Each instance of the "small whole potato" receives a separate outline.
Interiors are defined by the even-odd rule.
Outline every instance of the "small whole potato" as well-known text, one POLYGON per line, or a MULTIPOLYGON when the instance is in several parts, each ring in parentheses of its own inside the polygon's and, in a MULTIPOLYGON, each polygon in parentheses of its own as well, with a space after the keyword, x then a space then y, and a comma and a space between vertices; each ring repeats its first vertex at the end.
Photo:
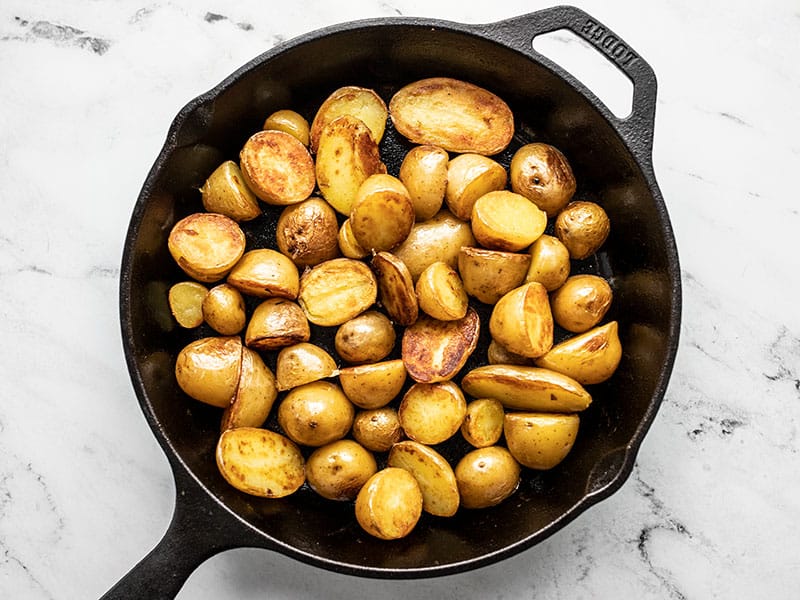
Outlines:
POLYGON ((483 398, 474 400, 467 405, 466 414, 461 426, 461 432, 465 440, 476 448, 488 447, 496 444, 502 435, 505 412, 502 403, 493 399, 483 398))
POLYGON ((308 121, 301 115, 295 111, 288 109, 281 109, 270 114, 266 119, 262 128, 265 130, 277 130, 292 135, 305 146, 309 146, 310 138, 310 129, 308 121))
POLYGON ((357 522, 366 532, 375 537, 386 540, 400 539, 406 536, 414 529, 422 513, 423 499, 421 489, 415 478, 406 470, 396 467, 387 467, 373 475, 360 490, 356 499, 355 512, 357 522))
POLYGON ((525 278, 525 282, 536 281, 540 283, 550 292, 563 285, 570 273, 571 266, 569 252, 567 248, 556 237, 545 234, 539 237, 532 245, 529 252, 531 258, 530 265, 525 278))
POLYGON ((313 197, 299 203, 286 207, 279 217, 276 228, 276 244, 281 253, 285 254, 299 267, 313 266, 339 256, 339 246, 338 239, 339 227, 335 211, 326 201, 320 198, 313 197))
POLYGON ((310 322, 322 326, 337 326, 342 324, 363 312, 373 305, 377 299, 378 288, 376 279, 369 266, 357 260, 345 258, 337 258, 322 263, 304 272, 300 280, 298 301, 310 322))
POLYGON ((424 270, 417 281, 416 292, 420 308, 427 314, 435 319, 447 321, 462 319, 466 314, 468 306, 468 298, 461 279, 456 271, 445 262, 435 262, 424 270))
POLYGON ((244 254, 246 241, 243 231, 235 221, 227 216, 215 213, 194 213, 178 221, 171 230, 168 239, 168 250, 180 268, 192 278, 205 283, 215 282, 225 277, 244 254))
POLYGON ((589 257, 601 247, 608 237, 610 230, 610 220, 602 207, 596 203, 585 201, 575 201, 567 205, 558 215, 555 220, 554 231, 556 236, 567 248, 571 258, 580 260, 589 257))
POLYGON ((412 148, 405 156, 399 170, 399 178, 408 190, 415 213, 416 221, 423 221, 431 218, 440 210, 443 203, 447 184, 447 176, 449 157, 447 152, 439 147, 431 145, 423 145, 412 148))
POLYGON ((580 274, 569 277, 564 284, 551 294, 550 301, 553 318, 558 325, 573 333, 581 333, 587 331, 599 323, 604 317, 611 305, 613 293, 609 283, 602 277, 590 274, 580 274))
POLYGON ((472 209, 471 224, 476 240, 485 248, 504 251, 516 252, 528 247, 544 232, 547 224, 547 215, 523 196, 507 190, 499 190, 485 194, 476 200, 472 209))
POLYGON ((244 182, 244 178, 239 167, 234 161, 228 160, 221 164, 209 177, 200 189, 202 204, 207 212, 222 214, 238 222, 251 220, 262 214, 257 198, 244 182))
POLYGON ((175 374, 178 385, 188 395, 196 400, 222 408, 227 407, 232 401, 239 382, 242 360, 242 345, 239 336, 227 336, 223 337, 207 337, 191 342, 180 351, 175 363, 175 374))
POLYGON ((202 302, 202 312, 205 322, 221 335, 236 335, 244 329, 246 322, 245 304, 243 296, 236 288, 226 283, 222 283, 209 290, 202 302))
POLYGON ((247 186, 264 202, 271 205, 287 205, 296 203, 306 199, 313 193, 316 181, 314 162, 306 147, 293 135, 277 130, 264 130, 251 135, 240 152, 240 167, 247 186))
POLYGON ((310 339, 310 327, 307 319, 301 308, 294 302, 281 298, 269 298, 258 305, 253 312, 245 332, 245 344, 249 347, 260 351, 274 350, 297 343, 306 342, 310 339))
POLYGON ((365 249, 378 252, 392 250, 406 239, 414 223, 414 209, 408 191, 400 180, 390 175, 380 173, 369 176, 358 188, 349 217, 353 234, 359 245, 365 249))
POLYGON ((278 297, 290 299, 297 298, 299 287, 299 274, 296 265, 286 256, 278 251, 267 248, 257 248, 246 252, 228 274, 227 282, 245 294, 258 297, 278 297))
POLYGON ((403 431, 396 410, 391 407, 385 406, 380 408, 359 411, 355 416, 351 432, 355 440, 370 451, 377 452, 386 452, 396 443, 403 439, 403 431))
POLYGON ((416 383, 405 394, 398 409, 398 415, 402 428, 409 438, 422 444, 433 445, 441 443, 453 436, 460 428, 466 413, 466 401, 459 387, 450 380, 431 384, 416 383))
POLYGON ((349 432, 356 411, 339 386, 328 381, 316 381, 292 389, 285 396, 278 408, 278 423, 289 438, 300 445, 319 447, 342 438, 349 432))
POLYGON ((334 338, 335 350, 343 360, 351 364, 370 363, 377 362, 387 357, 394 347, 396 339, 395 329, 388 317, 377 311, 369 310, 345 322, 338 328, 334 338))
POLYGON ((508 448, 513 457, 522 465, 537 470, 546 470, 551 469, 563 461, 573 446, 578 432, 580 419, 578 414, 518 413, 507 413, 504 418, 504 433, 508 448))
POLYGON ((523 146, 517 150, 512 158, 509 171, 512 190, 524 196, 545 212, 548 217, 553 217, 569 202, 576 190, 576 181, 569 163, 564 155, 556 148, 546 143, 532 143, 523 146))
POLYGON ((350 440, 339 440, 315 449, 306 461, 306 479, 312 489, 321 496, 327 499, 341 501, 354 500, 360 490, 370 477, 377 472, 377 464, 373 455, 357 442, 350 440))
POLYGON ((506 448, 499 446, 482 447, 469 452, 458 462, 454 470, 461 499, 461 506, 468 509, 485 508, 497 505, 514 493, 519 486, 521 471, 520 465, 506 448))
POLYGON ((448 168, 445 201, 452 214, 464 221, 468 221, 471 217, 474 204, 481 196, 490 192, 504 189, 507 181, 507 175, 505 170, 497 161, 482 155, 471 153, 458 155, 449 161, 448 168))

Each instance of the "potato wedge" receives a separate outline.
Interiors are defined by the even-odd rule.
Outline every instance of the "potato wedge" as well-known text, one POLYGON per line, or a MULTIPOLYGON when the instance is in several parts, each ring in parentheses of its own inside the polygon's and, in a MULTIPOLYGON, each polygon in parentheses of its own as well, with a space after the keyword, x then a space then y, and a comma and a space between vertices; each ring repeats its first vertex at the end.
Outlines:
POLYGON ((363 248, 358 242, 353 234, 350 218, 344 220, 338 232, 338 243, 340 251, 344 257, 355 259, 360 259, 370 255, 369 251, 363 248))
POLYGON ((377 464, 373 455, 365 448, 355 441, 349 440, 339 440, 313 450, 306 463, 306 478, 311 488, 321 496, 329 500, 344 501, 354 500, 360 490, 370 477, 377 472, 377 464))
POLYGON ((234 161, 228 160, 215 169, 200 189, 202 204, 207 212, 222 214, 238 222, 251 220, 261 215, 262 211, 256 196, 247 186, 239 166, 234 161))
POLYGON ((453 469, 444 457, 431 447, 411 440, 406 440, 396 444, 391 448, 387 461, 387 466, 405 469, 414 476, 421 490, 423 499, 422 510, 435 516, 446 517, 452 516, 457 512, 460 502, 458 487, 453 469))
POLYGON ((512 158, 509 169, 511 186, 513 191, 524 196, 546 213, 548 217, 554 217, 571 199, 576 189, 576 181, 567 159, 556 147, 543 143, 530 143, 519 148, 512 158))
POLYGON ((209 290, 202 302, 202 316, 206 323, 221 335, 235 335, 241 332, 246 324, 245 301, 239 290, 227 283, 221 283, 209 290))
POLYGON ((457 320, 465 317, 468 306, 468 298, 462 282, 457 272, 445 262, 435 262, 423 271, 418 280, 415 288, 420 308, 431 317, 443 321, 457 320))
POLYGON ((261 358, 258 353, 246 347, 242 347, 242 363, 238 386, 232 402, 225 410, 223 414, 221 427, 222 431, 239 427, 261 427, 268 417, 277 396, 276 380, 274 375, 261 358))
POLYGON ((403 439, 403 431, 400 425, 396 409, 389 407, 380 407, 382 408, 363 410, 356 414, 351 431, 352 437, 370 451, 377 452, 386 452, 396 443, 403 439))
POLYGON ((620 362, 622 354, 622 348, 618 334, 618 321, 612 321, 604 325, 596 327, 582 334, 567 339, 556 345, 546 354, 535 360, 538 366, 556 371, 566 375, 584 385, 600 383, 610 378, 616 370, 620 362))
POLYGON ((536 281, 540 283, 550 292, 560 287, 569 277, 571 266, 569 252, 566 247, 556 237, 544 234, 537 239, 530 248, 530 266, 525 277, 525 282, 536 281))
POLYGON ((245 344, 251 348, 263 351, 274 350, 302 342, 307 342, 310 338, 310 326, 303 310, 295 302, 281 298, 271 298, 265 300, 255 308, 245 331, 245 344))
POLYGON ((396 335, 394 327, 386 315, 374 310, 369 310, 341 324, 334 337, 335 350, 343 360, 351 364, 366 363, 373 363, 381 360, 391 353, 395 345, 396 335))
POLYGON ((446 191, 449 156, 445 150, 439 147, 430 145, 423 145, 412 148, 406 155, 401 164, 398 177, 403 183, 408 191, 415 213, 416 221, 423 221, 431 218, 441 209, 446 191))
POLYGON ((253 134, 246 142, 240 153, 240 166, 245 182, 255 195, 267 204, 283 206, 303 201, 311 195, 314 190, 316 182, 314 162, 306 147, 293 135, 277 130, 264 130, 253 134))
POLYGON ((478 198, 490 192, 504 189, 507 181, 507 175, 505 169, 496 161, 480 154, 469 153, 459 155, 450 160, 448 166, 445 200, 448 208, 455 216, 464 221, 470 220, 473 207, 478 198))
POLYGON ((309 146, 310 140, 310 128, 307 120, 301 115, 295 111, 287 109, 281 109, 269 115, 264 122, 262 129, 267 130, 277 130, 292 135, 305 146, 309 146))
POLYGON ((281 349, 278 355, 276 367, 277 387, 278 391, 285 391, 315 381, 332 377, 338 374, 338 368, 333 358, 325 350, 318 346, 307 342, 302 342, 281 349))
POLYGON ((298 301, 310 322, 322 326, 336 326, 346 322, 364 311, 374 304, 377 298, 377 282, 369 266, 359 261, 345 258, 336 258, 322 263, 306 271, 300 279, 298 301))
POLYGON ((373 258, 371 264, 378 283, 380 301, 386 311, 393 322, 402 326, 407 326, 412 324, 417 320, 419 307, 414 284, 408 269, 402 261, 389 252, 378 252, 373 258))
POLYGON ((468 509, 485 508, 497 505, 514 493, 519 486, 521 469, 519 464, 505 447, 497 446, 491 446, 473 450, 466 454, 457 464, 454 470, 461 500, 461 506, 468 509))
POLYGON ((289 257, 275 250, 264 248, 258 248, 246 252, 231 270, 227 278, 228 283, 245 294, 258 297, 277 297, 289 299, 296 299, 299 291, 299 274, 296 266, 289 257))
POLYGON ((577 437, 580 419, 578 414, 526 413, 515 412, 506 414, 504 420, 504 433, 508 449, 517 462, 526 467, 538 470, 549 470, 561 463, 571 450, 577 437))
POLYGON ((338 385, 325 381, 315 381, 292 389, 285 395, 278 408, 278 423, 289 438, 296 443, 307 446, 318 447, 343 438, 349 432, 356 410, 338 385))
POLYGON ((465 393, 477 398, 492 398, 501 402, 505 408, 524 411, 569 413, 582 411, 588 407, 592 400, 591 395, 575 380, 567 376, 549 369, 529 366, 511 365, 488 365, 475 368, 463 377, 461 384, 465 393))
POLYGON ((310 143, 312 152, 316 152, 323 129, 329 123, 340 116, 349 115, 358 118, 366 125, 376 143, 380 143, 384 133, 388 112, 386 104, 374 90, 356 86, 344 86, 334 91, 320 106, 312 122, 310 133, 310 143))
POLYGON ((512 352, 531 358, 539 357, 549 351, 553 343, 553 320, 547 290, 538 282, 529 282, 509 292, 497 301, 490 316, 489 327, 492 338, 512 352))
POLYGON ((473 152, 485 155, 497 154, 507 147, 513 137, 514 129, 513 115, 508 105, 496 95, 483 88, 465 81, 442 77, 437 77, 416 81, 407 85, 394 94, 389 103, 389 113, 396 129, 413 143, 437 145, 448 151, 458 153, 473 152))
POLYGON ((364 531, 377 538, 387 540, 399 539, 405 537, 414 529, 422 513, 423 497, 419 485, 414 477, 407 470, 394 467, 387 467, 374 474, 360 490, 355 503, 355 513, 357 521, 364 531))
POLYGON ((458 257, 458 268, 466 293, 480 301, 487 304, 494 304, 504 295, 522 284, 528 271, 531 259, 528 254, 506 252, 486 249, 469 246, 465 246, 460 249, 458 257))
POLYGON ((378 173, 386 173, 386 167, 381 160, 379 149, 368 127, 358 118, 349 115, 345 115, 335 119, 324 127, 319 140, 316 158, 316 177, 320 192, 336 211, 349 217, 358 188, 369 176, 378 173))
POLYGON ((486 398, 482 398, 472 401, 467 405, 465 417, 460 428, 464 438, 468 443, 477 448, 489 447, 496 444, 502 436, 505 412, 502 404, 497 400, 486 398))
POLYGON ((444 381, 454 377, 464 365, 476 347, 480 331, 480 320, 476 311, 470 307, 464 318, 452 321, 439 321, 422 314, 415 323, 404 331, 401 344, 401 353, 403 362, 411 378, 420 383, 431 383, 444 381))
POLYGON ((417 383, 411 386, 404 396, 398 409, 398 417, 405 434, 411 439, 423 444, 432 445, 441 443, 452 437, 460 428, 466 413, 466 401, 460 388, 450 380, 434 383, 417 383))
POLYGON ((499 190, 485 194, 476 200, 472 208, 471 225, 476 239, 483 247, 497 250, 515 252, 526 248, 542 235, 547 225, 547 215, 525 197, 506 190, 499 190))
POLYGON ((188 395, 194 399, 216 407, 225 408, 230 405, 238 388, 242 362, 242 345, 239 336, 227 336, 223 337, 205 337, 189 343, 178 354, 175 365, 175 374, 178 385, 188 395))
POLYGON ((598 324, 606 314, 612 302, 613 292, 608 282, 602 277, 591 274, 580 274, 568 277, 564 284, 552 293, 550 297, 552 315, 556 323, 568 331, 575 333, 581 333, 587 331, 598 324))
POLYGON ((362 248, 373 251, 387 251, 393 249, 406 239, 414 223, 414 210, 407 190, 400 180, 390 175, 378 173, 370 176, 359 187, 349 216, 350 224, 355 239, 362 248))
POLYGON ((218 441, 216 452, 216 461, 221 474, 234 488, 251 495, 269 498, 279 498, 287 496, 298 490, 305 481, 305 471, 303 458, 298 447, 286 437, 270 430, 248 427, 241 427, 224 431, 218 441))
POLYGON ((205 283, 215 282, 225 277, 244 254, 246 240, 243 232, 235 221, 223 215, 214 213, 194 213, 178 221, 172 228, 168 238, 168 250, 180 268, 192 278, 205 283))
POLYGON ((351 402, 362 409, 374 409, 383 407, 396 398, 400 393, 406 381, 407 372, 401 359, 387 361, 343 368, 339 372, 339 381, 343 390, 351 402))
POLYGON ((571 258, 578 260, 587 258, 596 252, 606 240, 610 232, 610 221, 603 208, 594 202, 582 201, 575 201, 569 203, 558 215, 555 220, 554 232, 556 236, 567 248, 571 258))
POLYGON ((313 197, 299 203, 285 207, 278 220, 275 233, 277 246, 280 252, 287 256, 299 267, 314 266, 325 261, 339 257, 339 246, 338 239, 339 227, 335 211, 324 199, 313 197))
POLYGON ((193 281, 181 281, 171 286, 168 293, 168 301, 172 315, 180 326, 186 328, 195 328, 200 326, 204 321, 202 306, 204 299, 208 293, 208 289, 200 283, 193 281))

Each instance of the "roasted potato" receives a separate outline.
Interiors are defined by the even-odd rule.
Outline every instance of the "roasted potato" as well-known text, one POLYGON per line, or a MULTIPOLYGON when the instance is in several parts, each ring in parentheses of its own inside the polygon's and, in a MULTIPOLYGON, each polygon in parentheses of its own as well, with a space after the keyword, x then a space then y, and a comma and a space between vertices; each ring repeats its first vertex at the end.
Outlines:
POLYGON ((465 246, 460 249, 458 256, 458 269, 466 293, 480 301, 487 304, 494 304, 507 293, 523 284, 530 263, 531 257, 527 254, 490 250, 469 246, 465 246))
POLYGON ((274 350, 297 343, 310 341, 310 326, 303 310, 295 302, 281 298, 271 298, 263 301, 255 308, 245 331, 245 344, 249 347, 261 351, 274 350))
POLYGON ((525 278, 525 282, 536 281, 541 283, 549 293, 563 285, 570 273, 571 267, 569 252, 557 237, 544 234, 537 239, 532 245, 529 252, 530 256, 530 265, 525 278))
POLYGON ((388 115, 386 104, 374 90, 356 86, 344 86, 334 91, 320 106, 312 122, 310 134, 311 150, 316 153, 323 129, 329 123, 340 116, 347 115, 358 118, 366 125, 372 137, 376 144, 382 140, 388 115))
POLYGON ((359 261, 346 258, 338 258, 321 263, 305 272, 300 279, 298 301, 310 322, 322 326, 336 326, 346 322, 364 311, 374 304, 377 298, 377 282, 369 266, 359 261))
POLYGON ((227 278, 228 283, 245 294, 258 297, 277 297, 289 299, 296 299, 299 291, 299 274, 296 266, 289 257, 275 250, 264 248, 258 248, 247 251, 230 271, 227 278))
POLYGON ((375 252, 392 250, 406 239, 414 223, 414 209, 407 190, 400 180, 390 175, 378 173, 370 176, 359 186, 349 215, 350 225, 355 239, 362 248, 375 252))
POLYGON ((412 148, 405 156, 400 167, 398 176, 408 191, 415 213, 416 221, 423 221, 431 218, 441 209, 446 191, 449 156, 445 150, 439 147, 430 145, 423 145, 412 148))
POLYGON ((436 262, 425 269, 419 277, 415 288, 419 306, 424 312, 433 318, 443 321, 457 320, 463 318, 466 314, 468 306, 468 297, 458 273, 445 262, 436 262))
POLYGON ((513 115, 507 104, 494 94, 485 89, 465 81, 442 77, 437 77, 416 81, 407 85, 394 94, 389 103, 390 116, 397 131, 414 143, 437 145, 450 152, 461 153, 472 152, 485 155, 494 155, 505 149, 511 141, 514 131, 513 115))
POLYGON ((531 366, 533 363, 533 359, 514 353, 510 351, 495 340, 491 340, 487 350, 487 360, 489 364, 527 365, 531 366))
POLYGON ((526 413, 513 412, 505 415, 503 429, 508 449, 512 456, 523 466, 538 470, 549 470, 562 462, 572 448, 578 433, 580 417, 576 414, 526 413))
POLYGON ((208 289, 200 283, 193 281, 181 281, 171 286, 168 293, 168 301, 172 315, 180 326, 186 328, 195 328, 200 326, 204 321, 202 306, 204 299, 208 293, 208 289))
POLYGON ((353 405, 347 398, 339 386, 328 381, 316 381, 292 389, 285 395, 278 408, 278 423, 289 438, 298 444, 314 447, 318 447, 343 438, 349 431, 356 413, 353 405))
POLYGON ((238 222, 252 220, 262 214, 257 197, 247 186, 239 166, 234 161, 228 160, 215 169, 200 189, 202 205, 207 212, 222 214, 238 222))
POLYGON ((192 278, 205 283, 215 282, 225 277, 243 255, 245 250, 245 236, 238 224, 233 220, 223 215, 214 213, 194 213, 178 221, 172 228, 168 238, 168 250, 180 268, 192 278))
POLYGON ((509 292, 497 301, 490 316, 489 327, 492 338, 512 352, 531 358, 543 355, 553 346, 553 320, 547 290, 538 282, 529 282, 509 292))
POLYGON ((466 222, 471 218, 473 207, 478 198, 490 192, 504 189, 507 181, 507 175, 505 170, 497 161, 482 155, 471 153, 458 155, 448 162, 447 181, 445 199, 448 209, 458 218, 466 222))
POLYGON ((472 207, 471 226, 475 237, 479 244, 488 249, 515 252, 526 248, 542 235, 547 225, 547 216, 525 197, 506 190, 499 190, 485 194, 477 199, 472 207))
POLYGON ((334 338, 335 350, 343 360, 351 364, 366 363, 373 363, 383 359, 393 350, 396 339, 395 329, 390 320, 383 314, 374 310, 369 310, 345 322, 338 328, 334 338))
POLYGON ((413 280, 407 267, 400 259, 388 252, 378 252, 373 258, 371 264, 378 283, 380 302, 393 322, 402 326, 412 325, 417 319, 419 307, 413 280))
POLYGON ((470 401, 466 408, 466 413, 460 429, 464 438, 468 443, 477 448, 489 447, 496 444, 499 440, 503 433, 504 418, 505 412, 502 404, 497 400, 486 398, 470 401))
POLYGON ((607 312, 612 302, 613 293, 611 287, 605 279, 599 276, 590 274, 580 274, 569 277, 564 284, 550 295, 552 315, 556 323, 568 331, 575 333, 581 333, 587 331, 599 323, 607 312))
POLYGON ((307 120, 301 115, 295 111, 287 109, 281 109, 269 115, 264 122, 262 129, 267 130, 277 130, 292 135, 305 146, 309 146, 310 140, 310 128, 307 120))
POLYGON ((569 163, 566 158, 556 147, 543 143, 529 143, 516 150, 509 167, 511 187, 513 191, 524 196, 546 213, 548 217, 554 217, 571 199, 576 189, 576 181, 569 163))
POLYGON ((344 257, 355 259, 360 259, 367 256, 371 253, 362 247, 355 238, 352 231, 352 227, 349 218, 343 221, 338 233, 338 243, 340 251, 344 257))
POLYGON ((221 427, 222 431, 233 428, 242 427, 261 427, 267 419, 277 395, 275 376, 257 352, 243 346, 242 351, 242 360, 238 385, 231 404, 226 408, 223 414, 221 427))
POLYGON ((514 493, 519 486, 521 471, 520 465, 506 448, 499 446, 490 446, 473 450, 466 454, 457 464, 454 471, 461 500, 461 506, 468 509, 485 508, 497 505, 514 493))
POLYGON ((349 440, 338 440, 314 450, 306 462, 306 478, 310 487, 321 496, 327 499, 341 501, 355 500, 360 490, 370 477, 377 472, 377 464, 373 455, 366 449, 355 441, 349 440))
POLYGON ((386 452, 396 443, 403 439, 403 431, 398 418, 397 411, 393 408, 386 406, 379 408, 360 411, 355 416, 351 431, 353 438, 366 448, 374 452, 386 452))
POLYGON ((221 335, 236 335, 244 329, 246 322, 245 303, 242 295, 239 290, 227 283, 221 283, 209 290, 202 302, 202 316, 206 323, 221 335))
POLYGON ((604 325, 596 327, 584 333, 567 339, 556 345, 547 353, 534 361, 538 366, 550 369, 566 375, 584 385, 600 383, 607 380, 616 370, 620 362, 622 354, 622 348, 618 333, 618 324, 615 320, 604 325))
POLYGON ((355 503, 355 513, 357 521, 364 531, 379 539, 390 540, 403 538, 414 529, 422 513, 423 497, 419 485, 414 477, 404 469, 393 467, 387 467, 373 475, 360 490, 355 503))
POLYGON ((225 408, 231 403, 238 387, 242 362, 242 345, 239 336, 227 336, 223 337, 206 337, 191 342, 180 351, 176 359, 175 374, 178 385, 188 395, 194 399, 216 407, 225 408))
POLYGON ((568 204, 558 215, 555 220, 554 231, 556 236, 567 248, 572 259, 584 259, 595 253, 605 242, 610 232, 610 220, 602 207, 596 203, 585 201, 575 201, 568 204))
POLYGON ((420 383, 434 383, 450 379, 462 368, 476 347, 480 331, 480 320, 476 311, 469 307, 464 318, 452 321, 439 321, 422 314, 415 323, 404 331, 401 344, 401 354, 403 362, 411 378, 420 383))
POLYGON ((404 469, 411 473, 419 485, 423 499, 422 509, 426 512, 435 516, 446 517, 453 516, 458 509, 460 501, 457 482, 452 468, 445 458, 431 447, 411 440, 407 440, 397 443, 392 447, 387 460, 387 465, 404 469))
POLYGON ((253 134, 246 142, 240 153, 240 167, 247 186, 265 203, 273 205, 287 205, 297 203, 309 197, 314 190, 316 182, 314 162, 306 147, 293 135, 277 130, 264 130, 253 134))
POLYGON ((433 445, 441 443, 453 436, 460 428, 466 413, 466 401, 459 387, 450 380, 429 384, 417 383, 411 386, 404 396, 398 409, 398 418, 405 434, 411 439, 424 444, 433 445))
POLYGON ((276 244, 281 253, 285 254, 299 267, 314 266, 325 261, 339 257, 339 244, 338 239, 339 227, 335 211, 326 201, 320 198, 312 197, 302 202, 286 207, 281 213, 276 226, 276 244))
POLYGON ((304 342, 281 348, 278 354, 276 368, 277 386, 278 391, 285 391, 315 381, 332 377, 338 374, 337 365, 331 356, 323 349, 316 345, 304 342))
POLYGON ((367 364, 344 368, 339 371, 339 381, 343 390, 352 403, 363 409, 371 409, 383 407, 396 398, 400 393, 406 380, 406 370, 402 360, 397 359, 387 361, 367 364))

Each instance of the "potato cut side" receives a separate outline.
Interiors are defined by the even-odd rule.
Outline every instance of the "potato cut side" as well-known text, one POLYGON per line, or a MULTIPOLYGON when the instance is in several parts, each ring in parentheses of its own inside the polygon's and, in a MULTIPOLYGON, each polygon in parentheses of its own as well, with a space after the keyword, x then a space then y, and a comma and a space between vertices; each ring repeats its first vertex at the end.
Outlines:
POLYGON ((360 261, 344 258, 340 258, 324 262, 305 272, 301 278, 298 300, 309 321, 317 325, 326 326, 338 326, 363 312, 375 303, 378 289, 375 277, 368 266, 360 261))
POLYGON ((237 389, 232 402, 223 413, 221 429, 225 430, 240 427, 261 427, 268 417, 277 396, 277 392, 275 376, 257 352, 243 346, 241 372, 237 389))
POLYGON ((405 394, 398 409, 398 415, 402 428, 408 437, 420 443, 432 445, 441 443, 452 437, 460 428, 466 413, 466 401, 460 388, 450 380, 434 383, 415 383, 405 394))
POLYGON ((547 215, 525 197, 506 190, 500 190, 487 193, 479 198, 473 205, 471 223, 476 240, 486 248, 504 251, 516 252, 526 248, 542 235, 547 225, 547 215))
POLYGON ((550 369, 566 375, 585 385, 600 383, 610 378, 616 370, 622 357, 622 348, 618 333, 618 324, 615 320, 604 325, 596 327, 582 334, 567 339, 556 345, 546 354, 540 357, 535 361, 538 366, 550 369))
POLYGON ((390 175, 378 173, 370 176, 359 187, 349 216, 350 224, 354 237, 362 248, 372 251, 385 251, 392 250, 406 239, 414 223, 414 209, 407 190, 400 180, 390 175))
POLYGON ((228 283, 245 294, 258 297, 279 297, 289 299, 296 299, 299 289, 299 274, 296 266, 291 259, 278 251, 266 248, 259 248, 247 251, 229 273, 227 279, 228 283))
POLYGON ((417 281, 416 290, 419 306, 425 313, 434 318, 443 321, 455 320, 465 317, 468 306, 468 297, 458 273, 445 262, 436 262, 424 270, 417 281))
POLYGON ((329 123, 340 116, 349 115, 358 118, 366 125, 376 143, 380 143, 384 133, 388 112, 386 104, 374 90, 356 86, 345 86, 336 90, 322 103, 313 120, 310 131, 310 143, 312 152, 316 152, 318 148, 323 129, 329 123))
POLYGON ((423 499, 422 507, 424 511, 435 516, 448 517, 454 515, 458 509, 460 500, 456 479, 452 468, 444 457, 431 447, 411 440, 396 443, 391 449, 387 462, 388 466, 401 468, 406 470, 413 475, 420 487, 423 499))
POLYGON ((168 248, 175 261, 187 275, 201 282, 215 282, 225 277, 244 254, 246 240, 243 232, 237 223, 228 217, 215 213, 194 213, 178 221, 173 227, 168 238, 168 248))
POLYGON ((297 203, 309 197, 314 190, 316 182, 314 162, 306 147, 294 136, 279 130, 268 130, 255 133, 248 139, 240 153, 240 166, 247 186, 265 203, 273 205, 287 205, 297 203))
POLYGON ((578 414, 560 414, 518 413, 506 413, 504 420, 504 432, 507 446, 513 457, 523 466, 538 470, 549 470, 561 463, 571 450, 577 437, 580 419, 578 414))
POLYGON ((507 175, 505 169, 496 161, 486 156, 470 153, 456 156, 448 163, 447 181, 445 199, 448 209, 458 218, 465 221, 470 220, 475 202, 485 194, 495 191, 503 190, 507 181, 507 175))
POLYGON ((363 409, 374 409, 383 407, 388 404, 399 395, 406 381, 407 373, 402 360, 398 359, 343 368, 339 372, 339 381, 343 390, 352 403, 363 409))
POLYGON ((399 325, 406 326, 413 324, 418 319, 418 302, 413 281, 408 269, 402 261, 395 256, 387 252, 379 252, 374 256, 371 264, 376 276, 378 283, 381 303, 393 322, 399 325))
POLYGON ((239 336, 201 338, 189 343, 179 352, 175 365, 175 374, 178 385, 188 395, 194 399, 221 408, 227 408, 234 398, 239 383, 242 361, 242 345, 239 336))
POLYGON ((333 358, 325 350, 314 344, 302 342, 281 349, 278 355, 276 368, 277 386, 278 391, 284 391, 315 381, 335 376, 338 372, 337 366, 333 358))
POLYGON ((416 81, 400 89, 391 99, 389 105, 390 116, 398 132, 415 144, 434 144, 450 152, 461 153, 472 152, 485 155, 497 154, 506 148, 512 139, 514 131, 513 115, 508 105, 496 95, 483 88, 468 82, 450 78, 438 77, 416 81))
POLYGON ((518 287, 523 283, 531 261, 530 255, 525 254, 491 250, 469 246, 465 246, 460 249, 458 257, 458 268, 466 293, 480 301, 487 304, 494 304, 507 293, 518 287))
POLYGON ((175 284, 171 287, 168 293, 168 300, 171 312, 176 321, 181 327, 188 328, 195 328, 200 326, 204 321, 202 306, 208 290, 204 285, 194 281, 183 281, 175 284))
POLYGON ((531 358, 539 357, 549 351, 553 343, 553 320, 547 290, 538 282, 529 282, 509 292, 497 301, 490 316, 489 327, 492 338, 512 352, 531 358))
POLYGON ((262 214, 258 199, 246 184, 242 173, 239 167, 234 161, 228 160, 218 167, 209 177, 201 189, 202 204, 207 212, 223 214, 238 222, 251 220, 262 214))

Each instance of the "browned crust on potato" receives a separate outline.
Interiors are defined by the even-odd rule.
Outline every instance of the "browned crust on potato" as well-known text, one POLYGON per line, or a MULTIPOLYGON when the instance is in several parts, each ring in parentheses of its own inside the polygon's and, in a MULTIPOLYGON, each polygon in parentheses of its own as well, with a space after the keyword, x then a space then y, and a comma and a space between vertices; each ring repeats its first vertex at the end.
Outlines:
POLYGON ((287 205, 302 201, 309 197, 313 191, 316 181, 314 162, 306 147, 294 136, 278 130, 264 130, 256 133, 248 139, 240 153, 240 165, 243 176, 248 187, 264 202, 275 205, 287 205))

